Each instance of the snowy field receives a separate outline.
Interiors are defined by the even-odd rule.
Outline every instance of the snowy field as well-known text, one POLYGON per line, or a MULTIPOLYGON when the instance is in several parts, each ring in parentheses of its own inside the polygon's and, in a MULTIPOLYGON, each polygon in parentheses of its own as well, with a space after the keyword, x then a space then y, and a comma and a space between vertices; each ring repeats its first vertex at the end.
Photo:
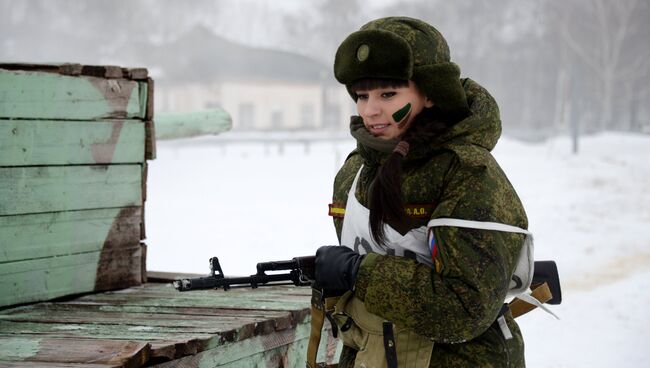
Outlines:
MULTIPOLYGON (((650 367, 650 357, 646 350, 650 336, 650 318, 646 309, 650 303, 650 152, 650 136, 608 133, 581 139, 579 154, 573 156, 569 138, 559 138, 533 145, 502 137, 494 153, 520 195, 529 216, 530 229, 535 235, 537 260, 554 259, 558 264, 563 290, 563 305, 551 307, 560 317, 559 321, 539 310, 518 318, 526 340, 528 367, 650 367)), ((290 143, 281 147, 276 144, 225 142, 224 138, 235 133, 226 133, 222 136, 158 142, 157 160, 150 162, 146 213, 149 270, 208 273, 208 258, 218 256, 226 275, 254 274, 256 262, 313 254, 319 245, 336 244, 336 236, 327 210, 335 172, 355 144, 350 140, 306 144, 290 143)))

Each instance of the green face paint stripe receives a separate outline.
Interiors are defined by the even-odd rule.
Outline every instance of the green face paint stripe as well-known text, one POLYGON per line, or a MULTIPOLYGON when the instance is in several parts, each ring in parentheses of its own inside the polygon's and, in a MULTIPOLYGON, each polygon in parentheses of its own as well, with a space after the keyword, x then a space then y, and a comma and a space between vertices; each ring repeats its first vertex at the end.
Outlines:
POLYGON ((407 115, 411 110, 411 103, 407 103, 404 107, 395 112, 392 116, 394 120, 396 123, 400 123, 407 115))
POLYGON ((397 124, 398 128, 403 129, 406 124, 408 121, 412 111, 409 111, 407 114, 400 123, 397 124))

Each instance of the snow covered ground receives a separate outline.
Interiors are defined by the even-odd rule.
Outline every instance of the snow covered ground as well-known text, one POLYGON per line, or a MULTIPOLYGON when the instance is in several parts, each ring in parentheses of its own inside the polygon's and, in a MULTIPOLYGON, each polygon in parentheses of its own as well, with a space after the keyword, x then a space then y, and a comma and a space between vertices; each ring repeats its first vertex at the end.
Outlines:
MULTIPOLYGON (((617 366, 650 367, 650 357, 645 350, 650 333, 650 319, 646 308, 650 303, 650 136, 607 133, 581 139, 579 155, 572 155, 569 138, 557 138, 543 143, 533 144, 502 138, 494 153, 520 195, 529 216, 530 229, 535 235, 537 259, 554 259, 558 263, 563 289, 563 305, 551 307, 561 320, 539 311, 520 317, 519 322, 526 338, 528 367, 610 367, 617 366)), ((328 142, 273 144, 232 142, 232 132, 222 136, 158 142, 157 160, 150 162, 146 213, 149 270, 208 273, 208 258, 218 256, 227 276, 252 274, 258 261, 289 259, 295 256, 313 254, 318 246, 337 242, 328 212, 333 175, 354 145, 352 139, 328 142)))

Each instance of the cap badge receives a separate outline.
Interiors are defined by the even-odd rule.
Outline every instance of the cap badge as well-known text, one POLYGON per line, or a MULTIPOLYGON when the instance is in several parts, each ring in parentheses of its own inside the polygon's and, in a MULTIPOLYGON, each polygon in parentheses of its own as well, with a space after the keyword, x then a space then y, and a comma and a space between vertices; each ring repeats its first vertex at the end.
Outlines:
POLYGON ((367 44, 363 44, 359 46, 357 50, 357 59, 361 62, 362 62, 368 59, 370 48, 367 44))

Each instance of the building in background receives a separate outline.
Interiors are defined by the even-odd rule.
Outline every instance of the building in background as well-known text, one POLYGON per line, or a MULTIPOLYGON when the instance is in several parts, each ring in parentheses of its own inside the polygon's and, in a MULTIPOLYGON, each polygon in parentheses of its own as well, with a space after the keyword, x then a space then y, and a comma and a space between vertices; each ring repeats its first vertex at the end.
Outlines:
POLYGON ((345 88, 334 80, 331 67, 304 56, 287 52, 254 48, 232 43, 220 37, 203 27, 196 27, 171 43, 158 45, 135 45, 131 52, 138 52, 152 67, 152 73, 156 74, 156 89, 155 102, 157 111, 192 111, 217 107, 223 108, 231 115, 234 131, 269 130, 321 130, 340 131, 348 129, 350 115, 355 113, 354 105, 345 88))

